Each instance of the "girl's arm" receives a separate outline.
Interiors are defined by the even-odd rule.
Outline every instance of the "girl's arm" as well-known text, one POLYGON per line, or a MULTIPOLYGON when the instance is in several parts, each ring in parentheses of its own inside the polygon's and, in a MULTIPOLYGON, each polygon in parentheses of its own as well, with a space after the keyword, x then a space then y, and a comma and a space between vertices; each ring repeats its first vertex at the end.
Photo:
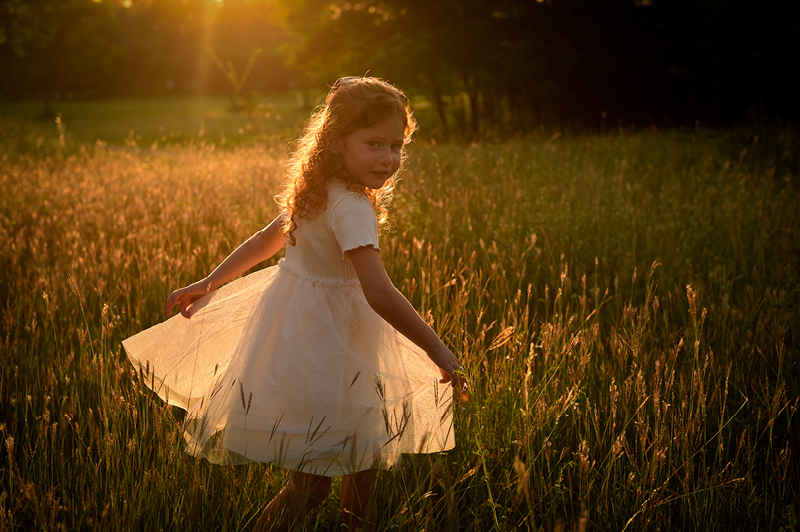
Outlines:
POLYGON ((177 304, 182 315, 187 318, 191 317, 191 312, 186 309, 188 305, 240 275, 257 264, 269 258, 279 251, 285 244, 285 238, 280 229, 281 221, 280 215, 266 227, 253 235, 235 250, 207 277, 188 286, 175 291, 169 296, 166 305, 167 316, 171 315, 173 307, 177 304))
POLYGON ((447 348, 428 324, 424 322, 404 296, 395 288, 385 271, 378 250, 367 246, 354 249, 347 252, 353 264, 368 303, 378 314, 398 331, 426 352, 429 357, 440 369, 442 376, 441 383, 451 382, 454 387, 458 386, 462 392, 466 391, 465 380, 454 372, 463 373, 463 369, 459 364, 454 354, 447 348))

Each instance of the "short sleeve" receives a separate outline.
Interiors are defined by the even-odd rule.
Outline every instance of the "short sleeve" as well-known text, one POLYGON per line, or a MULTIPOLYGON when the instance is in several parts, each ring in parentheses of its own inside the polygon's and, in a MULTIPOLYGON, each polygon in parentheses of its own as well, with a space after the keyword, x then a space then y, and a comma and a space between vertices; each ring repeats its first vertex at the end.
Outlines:
POLYGON ((333 208, 329 218, 329 224, 343 253, 349 250, 364 246, 371 246, 378 250, 378 224, 374 209, 370 201, 365 197, 354 194, 348 194, 337 203, 333 208))

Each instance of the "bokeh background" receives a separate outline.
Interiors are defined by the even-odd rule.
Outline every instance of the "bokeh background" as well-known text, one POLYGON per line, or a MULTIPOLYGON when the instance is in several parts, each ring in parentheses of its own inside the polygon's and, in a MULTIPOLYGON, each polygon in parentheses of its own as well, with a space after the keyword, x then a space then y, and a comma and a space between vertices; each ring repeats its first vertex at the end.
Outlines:
POLYGON ((740 0, 249 0, 5 0, 0 3, 0 97, 6 101, 40 100, 45 115, 58 113, 58 101, 127 97, 228 95, 235 107, 264 94, 295 92, 302 106, 313 107, 319 92, 342 75, 368 73, 388 79, 430 106, 436 119, 434 134, 524 132, 544 125, 582 130, 635 125, 723 124, 799 118, 798 85, 793 75, 800 24, 789 2, 762 3, 740 0))

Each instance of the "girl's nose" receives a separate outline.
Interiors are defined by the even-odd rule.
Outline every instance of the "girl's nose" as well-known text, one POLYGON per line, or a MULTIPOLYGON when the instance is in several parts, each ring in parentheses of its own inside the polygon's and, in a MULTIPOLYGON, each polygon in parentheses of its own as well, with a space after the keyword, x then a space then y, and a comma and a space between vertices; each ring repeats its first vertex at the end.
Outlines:
POLYGON ((388 147, 381 150, 380 149, 380 153, 379 162, 389 164, 392 162, 392 157, 391 148, 388 147))

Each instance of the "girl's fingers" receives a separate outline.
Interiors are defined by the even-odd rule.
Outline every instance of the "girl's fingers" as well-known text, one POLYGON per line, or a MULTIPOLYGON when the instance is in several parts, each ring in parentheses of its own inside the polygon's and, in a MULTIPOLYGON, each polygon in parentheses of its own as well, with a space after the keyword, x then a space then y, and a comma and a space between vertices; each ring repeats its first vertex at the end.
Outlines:
POLYGON ((175 290, 169 297, 167 301, 167 311, 166 313, 168 317, 172 315, 172 310, 177 304, 182 314, 184 314, 184 308, 186 304, 183 300, 183 290, 175 290))
POLYGON ((468 392, 469 388, 468 386, 465 372, 463 368, 459 366, 454 372, 453 376, 454 378, 453 386, 458 390, 460 402, 467 402, 469 399, 468 392))
MULTIPOLYGON (((465 378, 455 373, 451 374, 446 372, 445 370, 441 370, 442 378, 439 382, 442 384, 450 383, 454 389, 458 399, 462 402, 469 402, 469 397, 468 393, 469 389, 465 378)), ((454 370, 463 374, 463 370, 454 370)))
POLYGON ((173 307, 175 306, 176 302, 175 292, 173 292, 169 297, 166 303, 166 313, 167 317, 171 316, 173 307))
POLYGON ((458 387, 462 389, 466 389, 466 378, 465 373, 462 367, 458 366, 458 367, 451 371, 440 368, 442 376, 440 383, 446 383, 450 382, 454 387, 458 387))
POLYGON ((172 316, 172 309, 178 304, 181 315, 187 318, 191 317, 192 312, 188 311, 187 306, 194 302, 205 294, 198 291, 191 286, 176 290, 168 297, 166 304, 166 313, 167 317, 172 316))
POLYGON ((189 309, 188 307, 199 299, 205 294, 185 288, 183 289, 177 290, 167 299, 167 316, 170 316, 175 305, 178 305, 179 309, 181 315, 188 319, 194 314, 194 311, 189 309))

